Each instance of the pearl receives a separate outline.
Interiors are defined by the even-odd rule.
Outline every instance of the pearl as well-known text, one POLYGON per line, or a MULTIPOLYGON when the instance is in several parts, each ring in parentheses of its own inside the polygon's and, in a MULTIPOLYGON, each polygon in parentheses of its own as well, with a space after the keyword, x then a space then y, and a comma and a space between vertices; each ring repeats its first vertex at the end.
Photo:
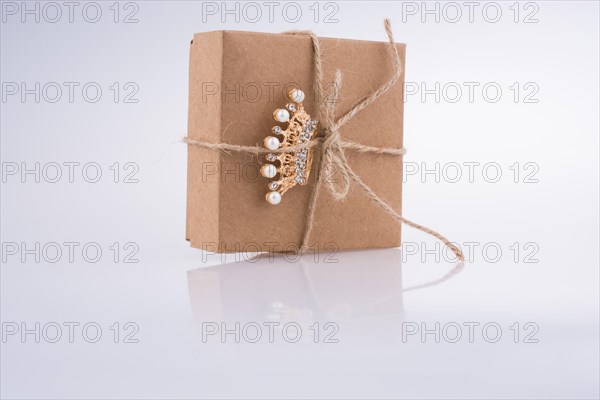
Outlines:
POLYGON ((267 136, 264 140, 264 145, 267 149, 272 150, 277 150, 280 146, 280 142, 278 138, 271 136, 267 136))
POLYGON ((300 103, 304 100, 305 96, 304 92, 302 90, 296 89, 294 89, 289 92, 289 98, 294 101, 298 103, 300 103))
POLYGON ((264 177, 268 178, 272 178, 277 174, 277 170, 275 166, 271 164, 266 164, 261 167, 261 173, 264 177))
POLYGON ((273 115, 275 120, 279 122, 285 122, 289 121, 290 115, 288 110, 284 109, 276 109, 273 115))
POLYGON ((280 203, 282 197, 280 193, 275 191, 271 191, 266 194, 266 201, 271 204, 274 205, 276 205, 280 203))

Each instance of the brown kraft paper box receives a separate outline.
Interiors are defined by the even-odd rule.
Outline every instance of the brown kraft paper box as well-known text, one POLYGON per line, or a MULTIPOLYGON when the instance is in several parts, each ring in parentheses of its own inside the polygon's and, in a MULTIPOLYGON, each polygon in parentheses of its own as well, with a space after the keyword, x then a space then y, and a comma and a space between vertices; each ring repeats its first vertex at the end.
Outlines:
MULTIPOLYGON (((313 49, 311 39, 307 36, 229 31, 195 33, 190 50, 189 109, 188 137, 193 140, 251 146, 260 145, 276 123, 272 116, 273 111, 289 102, 286 94, 291 87, 301 88, 307 95, 302 105, 316 119, 317 112, 314 95, 313 49)), ((264 200, 269 180, 259 175, 260 162, 255 155, 236 152, 221 152, 190 145, 188 149, 188 179, 186 236, 192 247, 214 252, 267 251, 281 252, 294 251, 299 248, 305 227, 308 201, 317 176, 319 147, 314 149, 315 158, 308 184, 304 186, 297 185, 285 193, 279 205, 270 205, 264 200)), ((313 249, 327 250, 399 247, 401 242, 401 225, 352 184, 348 197, 337 202, 323 185, 320 190, 309 244, 313 249)), ((394 72, 389 53, 389 43, 325 38, 321 38, 325 93, 332 93, 335 69, 342 71, 343 81, 335 107, 337 119, 388 80, 394 72)), ((399 148, 403 146, 403 73, 397 84, 370 106, 358 114, 341 129, 342 138, 370 146, 399 148)), ((348 148, 345 153, 351 167, 376 193, 396 210, 401 213, 402 185, 402 156, 358 153, 348 148)), ((405 44, 397 44, 404 65, 405 44)), ((333 171, 322 179, 341 179, 333 171)))

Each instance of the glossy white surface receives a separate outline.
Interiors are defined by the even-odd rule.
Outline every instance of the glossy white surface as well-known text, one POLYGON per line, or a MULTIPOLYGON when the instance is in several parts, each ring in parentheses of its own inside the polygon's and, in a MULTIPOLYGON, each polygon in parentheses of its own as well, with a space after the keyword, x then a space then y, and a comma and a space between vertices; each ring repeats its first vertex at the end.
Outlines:
POLYGON ((3 321, 18 321, 49 323, 79 322, 71 344, 65 327, 60 342, 50 344, 43 334, 38 344, 30 334, 23 344, 18 335, 10 336, 3 346, 3 384, 7 397, 191 397, 387 397, 592 397, 596 394, 598 341, 597 309, 590 304, 591 290, 569 288, 555 276, 565 271, 545 265, 526 266, 512 265, 409 263, 402 265, 399 250, 380 250, 329 255, 331 263, 307 257, 292 263, 264 256, 257 261, 187 269, 177 265, 27 267, 3 269, 3 321), (104 332, 98 343, 87 343, 80 329, 86 323, 97 322, 104 332), (114 343, 114 322, 121 323, 119 343, 114 343), (233 333, 220 337, 223 329, 235 330, 238 323, 239 344, 233 333), (129 321, 140 329, 131 338, 139 343, 123 343, 134 330, 129 321), (419 335, 424 329, 437 330, 439 343, 434 334, 419 335), (271 344, 268 323, 273 324, 271 344), (258 326, 263 337, 256 340, 258 326), (463 335, 457 339, 457 326, 463 335), (497 339, 497 326, 503 331, 497 339))

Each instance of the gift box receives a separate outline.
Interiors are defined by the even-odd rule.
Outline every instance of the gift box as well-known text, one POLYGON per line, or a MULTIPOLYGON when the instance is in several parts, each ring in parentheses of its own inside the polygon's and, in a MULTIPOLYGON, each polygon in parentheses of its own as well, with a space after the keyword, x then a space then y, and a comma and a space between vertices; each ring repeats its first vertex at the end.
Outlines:
MULTIPOLYGON (((260 147, 274 125, 273 111, 289 102, 287 95, 290 88, 301 88, 306 95, 302 105, 312 115, 316 115, 319 91, 315 91, 314 47, 310 36, 229 31, 217 31, 195 34, 190 46, 190 61, 188 138, 193 141, 260 147)), ((222 151, 200 146, 188 146, 188 181, 186 237, 191 246, 213 252, 261 251, 284 252, 297 250, 302 242, 307 222, 307 209, 317 178, 320 160, 318 148, 314 150, 313 170, 306 185, 299 185, 286 192, 279 204, 273 205, 264 201, 269 181, 259 173, 262 157, 248 152, 222 151)), ((341 201, 326 190, 319 190, 314 209, 308 246, 319 250, 398 247, 401 242, 401 224, 353 184, 348 193, 341 201)), ((390 43, 330 38, 320 38, 324 93, 328 97, 335 92, 335 115, 343 115, 359 102, 389 80, 395 70, 390 58, 390 43), (334 82, 334 76, 339 69, 344 83, 339 89, 334 82)), ((399 80, 385 93, 340 129, 341 138, 367 146, 391 148, 403 148, 403 92, 404 72, 399 80)), ((402 188, 402 156, 346 149, 344 153, 348 164, 366 185, 397 212, 401 212, 402 188)), ((334 169, 321 175, 321 179, 329 179, 336 182, 343 177, 334 169)), ((404 71, 405 44, 395 44, 404 71)))

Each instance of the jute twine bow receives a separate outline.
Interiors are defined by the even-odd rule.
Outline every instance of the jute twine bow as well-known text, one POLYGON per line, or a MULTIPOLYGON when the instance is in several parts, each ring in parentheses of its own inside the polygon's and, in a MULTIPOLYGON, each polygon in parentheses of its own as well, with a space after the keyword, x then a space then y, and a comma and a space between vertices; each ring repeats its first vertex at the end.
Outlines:
POLYGON ((317 139, 293 146, 278 149, 274 151, 257 146, 245 146, 222 143, 213 143, 184 138, 184 142, 196 146, 214 150, 233 151, 258 155, 269 153, 295 152, 304 148, 310 148, 320 145, 321 161, 317 172, 316 181, 309 200, 306 223, 299 252, 303 253, 310 248, 308 243, 314 224, 314 216, 321 183, 325 182, 327 188, 335 200, 344 200, 348 194, 352 183, 356 184, 364 193, 371 200, 399 223, 403 223, 433 236, 440 240, 456 255, 459 260, 464 261, 464 256, 460 248, 439 233, 404 218, 374 192, 351 168, 345 156, 344 150, 349 149, 360 152, 398 156, 405 155, 405 149, 392 147, 384 148, 369 146, 342 139, 339 130, 356 115, 378 99, 397 83, 402 73, 401 59, 395 44, 389 19, 385 19, 385 29, 390 45, 389 49, 394 67, 394 74, 388 81, 338 119, 334 118, 335 108, 342 82, 341 70, 336 70, 333 98, 325 99, 323 83, 322 54, 319 39, 312 31, 292 31, 285 34, 310 36, 314 51, 313 66, 315 74, 315 86, 321 137, 317 139), (323 179, 325 168, 334 166, 341 176, 341 182, 337 185, 330 179, 323 179))

